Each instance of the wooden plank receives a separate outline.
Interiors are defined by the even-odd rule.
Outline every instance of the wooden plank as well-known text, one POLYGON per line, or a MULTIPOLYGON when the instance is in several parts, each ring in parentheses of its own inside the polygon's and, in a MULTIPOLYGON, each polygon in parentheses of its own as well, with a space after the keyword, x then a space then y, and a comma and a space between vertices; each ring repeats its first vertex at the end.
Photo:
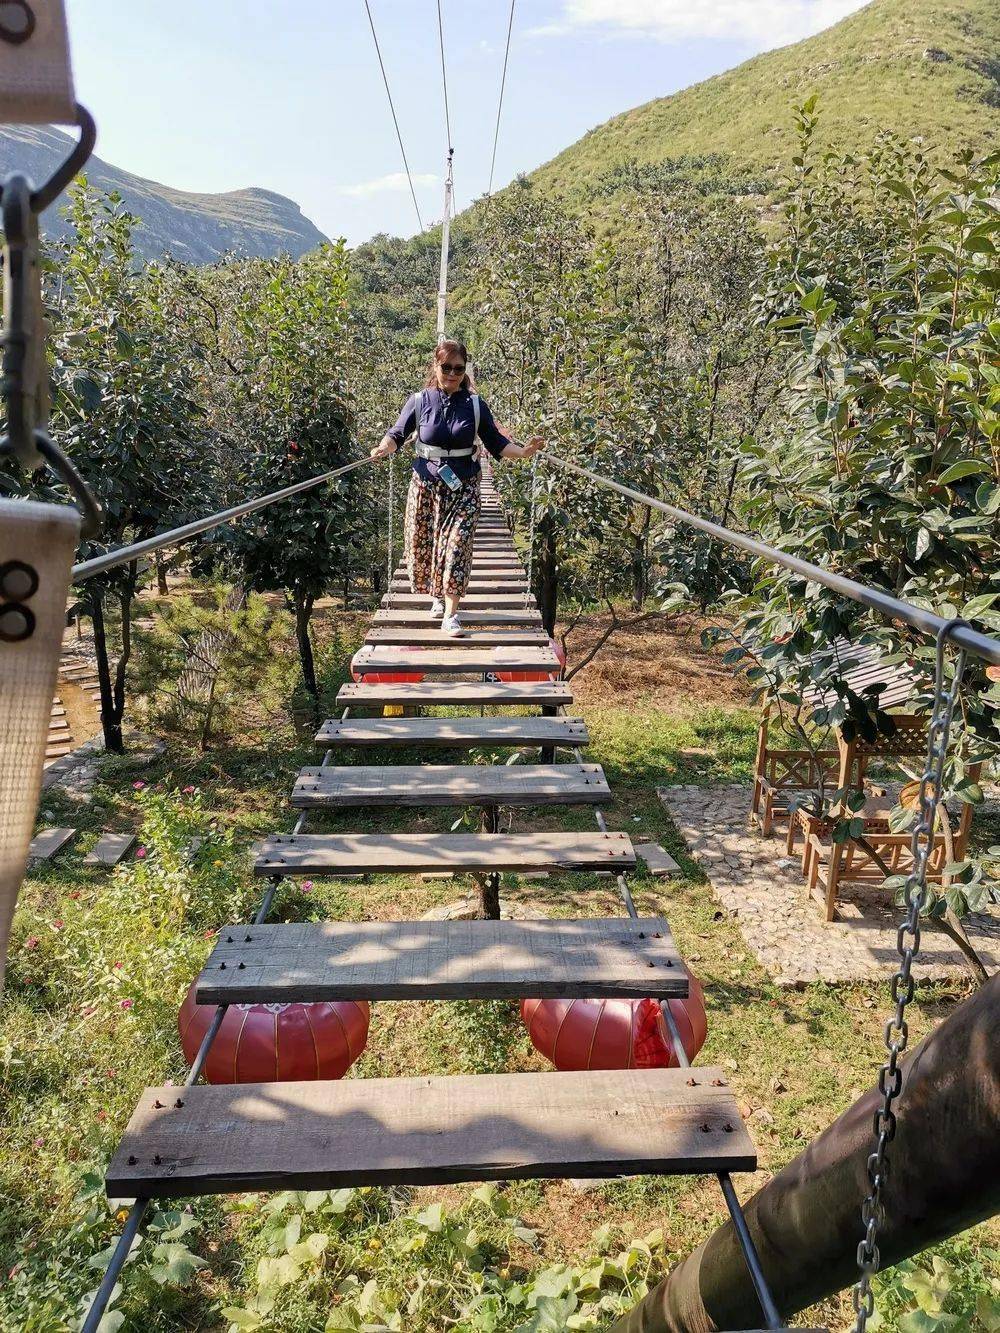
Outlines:
MULTIPOLYGON (((443 633, 439 627, 408 628, 375 624, 366 631, 365 642, 375 645, 399 645, 403 646, 426 645, 442 648, 460 646, 488 647, 548 645, 550 637, 539 628, 480 629, 471 625, 460 635, 450 635, 443 633)), ((464 613, 460 613, 460 618, 464 626, 464 613)))
POLYGON ((613 865, 616 871, 633 869, 636 856, 630 838, 624 833, 547 832, 524 834, 276 834, 261 841, 256 850, 254 869, 261 877, 338 874, 476 872, 486 870, 523 874, 550 870, 592 872, 613 865))
MULTIPOLYGON (((502 578, 476 574, 471 574, 468 585, 469 591, 482 595, 488 592, 507 593, 526 590, 528 586, 527 581, 524 577, 506 577, 502 578)), ((410 585, 408 579, 393 579, 389 585, 389 593, 409 592, 410 585)))
POLYGON ((625 918, 524 921, 450 921, 340 922, 224 928, 198 980, 196 1000, 201 1004, 322 1002, 346 999, 415 1000, 557 997, 687 998, 688 977, 664 919, 636 920, 625 918))
POLYGON ((73 828, 49 828, 43 830, 34 837, 29 845, 28 854, 28 864, 32 865, 52 859, 72 841, 77 836, 77 830, 73 828))
POLYGON ((414 747, 541 746, 583 747, 589 745, 589 735, 583 718, 572 718, 531 715, 522 717, 498 716, 487 717, 332 719, 326 721, 315 737, 317 745, 327 747, 369 745, 414 747))
POLYGON ((136 835, 128 833, 103 833, 83 861, 84 866, 103 866, 112 867, 118 864, 127 854, 136 842, 136 835))
POLYGON ((521 681, 505 683, 433 681, 389 684, 348 683, 340 687, 336 700, 338 707, 359 707, 395 704, 406 706, 483 706, 516 707, 537 705, 557 707, 572 705, 573 697, 570 687, 564 681, 521 681))
MULTIPOLYGON (((541 626, 541 615, 533 609, 485 610, 467 610, 463 604, 460 614, 462 623, 471 626, 516 625, 541 626)), ((398 609, 380 609, 373 615, 373 626, 407 625, 429 627, 438 627, 441 622, 440 616, 432 616, 429 611, 415 607, 398 609)))
POLYGON ((470 672, 522 671, 559 673, 562 667, 553 650, 546 646, 475 648, 462 646, 436 649, 410 649, 404 646, 386 646, 362 647, 354 656, 351 663, 352 671, 359 675, 407 671, 429 674, 454 674, 470 672))
POLYGON ((639 856, 645 863, 651 874, 655 876, 664 876, 678 874, 681 868, 671 855, 661 845, 654 843, 637 844, 637 851, 639 856))
MULTIPOLYGON (((537 606, 534 594, 516 593, 499 593, 490 595, 472 592, 465 595, 460 606, 463 611, 470 609, 496 609, 506 607, 516 608, 533 607, 537 606)), ((385 608, 417 606, 429 608, 432 600, 429 595, 404 591, 397 591, 383 597, 381 604, 385 608)))
POLYGON ((594 764, 518 765, 506 766, 464 765, 329 766, 304 768, 297 777, 289 801, 294 808, 340 808, 360 806, 383 806, 422 807, 466 805, 526 807, 561 804, 600 804, 612 799, 602 768, 594 764))
POLYGON ((474 1180, 755 1171, 757 1157, 721 1068, 699 1068, 426 1077, 153 1088, 143 1093, 105 1176, 109 1197, 172 1197, 212 1193, 339 1188, 368 1185, 433 1185, 474 1180))

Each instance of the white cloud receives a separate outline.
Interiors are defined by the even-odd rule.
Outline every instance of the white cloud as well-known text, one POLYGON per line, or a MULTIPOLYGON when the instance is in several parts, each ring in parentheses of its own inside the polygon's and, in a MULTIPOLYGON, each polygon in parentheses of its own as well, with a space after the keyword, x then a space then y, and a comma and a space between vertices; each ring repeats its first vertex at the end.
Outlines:
MULTIPOLYGON (((383 193, 400 192, 409 192, 409 183, 406 173, 401 171, 387 174, 375 179, 346 186, 340 187, 340 193, 347 196, 363 198, 383 193)), ((417 173, 412 176, 414 187, 430 186, 440 184, 440 178, 432 173, 417 173)))
POLYGON ((831 25, 862 7, 868 0, 564 0, 559 20, 531 30, 532 36, 556 36, 587 29, 614 35, 671 42, 691 38, 731 39, 771 47, 795 41, 831 25))

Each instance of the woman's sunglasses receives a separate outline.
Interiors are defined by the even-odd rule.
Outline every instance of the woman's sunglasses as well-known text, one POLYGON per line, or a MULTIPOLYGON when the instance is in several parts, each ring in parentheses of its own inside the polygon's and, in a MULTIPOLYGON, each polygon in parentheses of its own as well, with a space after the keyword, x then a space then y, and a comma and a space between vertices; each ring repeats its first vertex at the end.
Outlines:
POLYGON ((466 370, 465 364, 455 365, 448 363, 439 363, 442 373, 449 375, 453 375, 464 374, 466 370))

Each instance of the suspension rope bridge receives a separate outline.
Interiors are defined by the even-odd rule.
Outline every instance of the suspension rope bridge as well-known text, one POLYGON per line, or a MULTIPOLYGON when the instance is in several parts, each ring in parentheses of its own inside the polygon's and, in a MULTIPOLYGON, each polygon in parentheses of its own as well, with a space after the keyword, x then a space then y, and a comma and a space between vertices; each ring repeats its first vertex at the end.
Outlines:
MULTIPOLYGON (((658 1173, 717 1175, 763 1322, 770 1329, 784 1326, 753 1234, 730 1175, 756 1169, 756 1153, 723 1070, 689 1065, 679 1021, 692 986, 665 919, 639 917, 627 880, 636 856, 628 835, 609 829, 602 810, 612 794, 600 765, 586 762, 586 720, 568 713, 574 697, 542 625, 531 587, 538 468, 532 474, 527 572, 486 466, 462 639, 433 628, 428 597, 410 592, 404 569, 394 564, 394 475, 391 471, 386 592, 336 701, 341 715, 324 723, 315 737, 323 759, 299 773, 288 799, 297 816, 290 832, 270 835, 256 851, 254 871, 268 882, 252 924, 225 926, 196 984, 196 1000, 215 1008, 183 1086, 146 1089, 106 1172, 108 1195, 135 1199, 82 1329, 96 1331, 153 1199, 266 1189, 658 1173), (652 999, 671 1038, 674 1067, 466 1077, 293 1081, 232 1085, 198 1083, 232 1004, 499 997, 652 999), (328 922, 307 926, 268 923, 281 880, 303 875, 442 870, 477 876, 492 917, 499 917, 500 872, 613 872, 626 917, 531 921, 328 922), (306 833, 310 810, 477 807, 483 828, 474 834, 306 833), (538 750, 540 762, 514 765, 335 763, 346 750, 377 757, 385 749, 470 750, 482 745, 538 750), (592 808, 597 832, 501 832, 500 811, 561 807, 592 808), (384 708, 478 708, 481 715, 366 716, 384 708), (412 671, 431 680, 371 682, 412 671)), ((858 1261, 861 1277, 855 1298, 859 1333, 872 1313, 881 1201, 903 1078, 901 1069, 932 829, 966 653, 998 665, 1000 642, 972 628, 798 559, 607 478, 569 459, 548 455, 539 462, 604 487, 936 639, 935 693, 896 974, 858 1261), (948 646, 958 657, 949 675, 948 646)), ((8 709, 53 693, 53 654, 67 587, 333 480, 370 462, 359 460, 69 568, 79 520, 43 506, 3 503, 0 626, 8 709)), ((39 278, 7 230, 7 272, 15 297, 8 305, 4 364, 10 451, 32 463, 40 450, 83 502, 86 488, 28 409, 32 394, 24 348, 44 350, 44 330, 30 319, 39 278)), ((37 799, 35 752, 19 739, 5 749, 0 796, 18 802, 0 866, 5 893, 20 855, 16 844, 37 799)), ((84 128, 72 162, 89 153, 86 118, 65 78, 44 112, 84 128)), ((37 246, 37 213, 53 182, 33 193, 8 180, 2 203, 29 199, 27 244, 37 246)), ((364 0, 418 220, 417 201, 369 3, 364 0)), ((514 11, 512 0, 494 143, 494 164, 514 11)), ((451 151, 443 24, 438 6, 446 127, 451 151)), ((443 240, 440 295, 447 299, 447 239, 443 240)))

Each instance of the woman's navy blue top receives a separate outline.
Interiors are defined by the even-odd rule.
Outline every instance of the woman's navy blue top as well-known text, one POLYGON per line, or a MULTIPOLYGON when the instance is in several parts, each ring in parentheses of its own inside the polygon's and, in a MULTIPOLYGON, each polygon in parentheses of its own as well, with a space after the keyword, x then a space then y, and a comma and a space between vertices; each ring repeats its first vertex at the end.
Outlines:
MULTIPOLYGON (((449 395, 436 387, 423 389, 419 438, 422 443, 444 449, 466 448, 475 444, 475 416, 471 392, 463 388, 449 395)), ((500 432, 486 402, 480 397, 480 417, 479 438, 493 457, 499 458, 509 439, 500 432)), ((415 393, 409 398, 395 425, 387 433, 399 446, 415 430, 415 407, 418 397, 415 393)), ((474 456, 467 456, 445 460, 463 482, 478 476, 480 472, 479 462, 474 456)), ((424 480, 434 480, 433 474, 427 470, 427 460, 415 456, 413 465, 416 473, 424 480)))

